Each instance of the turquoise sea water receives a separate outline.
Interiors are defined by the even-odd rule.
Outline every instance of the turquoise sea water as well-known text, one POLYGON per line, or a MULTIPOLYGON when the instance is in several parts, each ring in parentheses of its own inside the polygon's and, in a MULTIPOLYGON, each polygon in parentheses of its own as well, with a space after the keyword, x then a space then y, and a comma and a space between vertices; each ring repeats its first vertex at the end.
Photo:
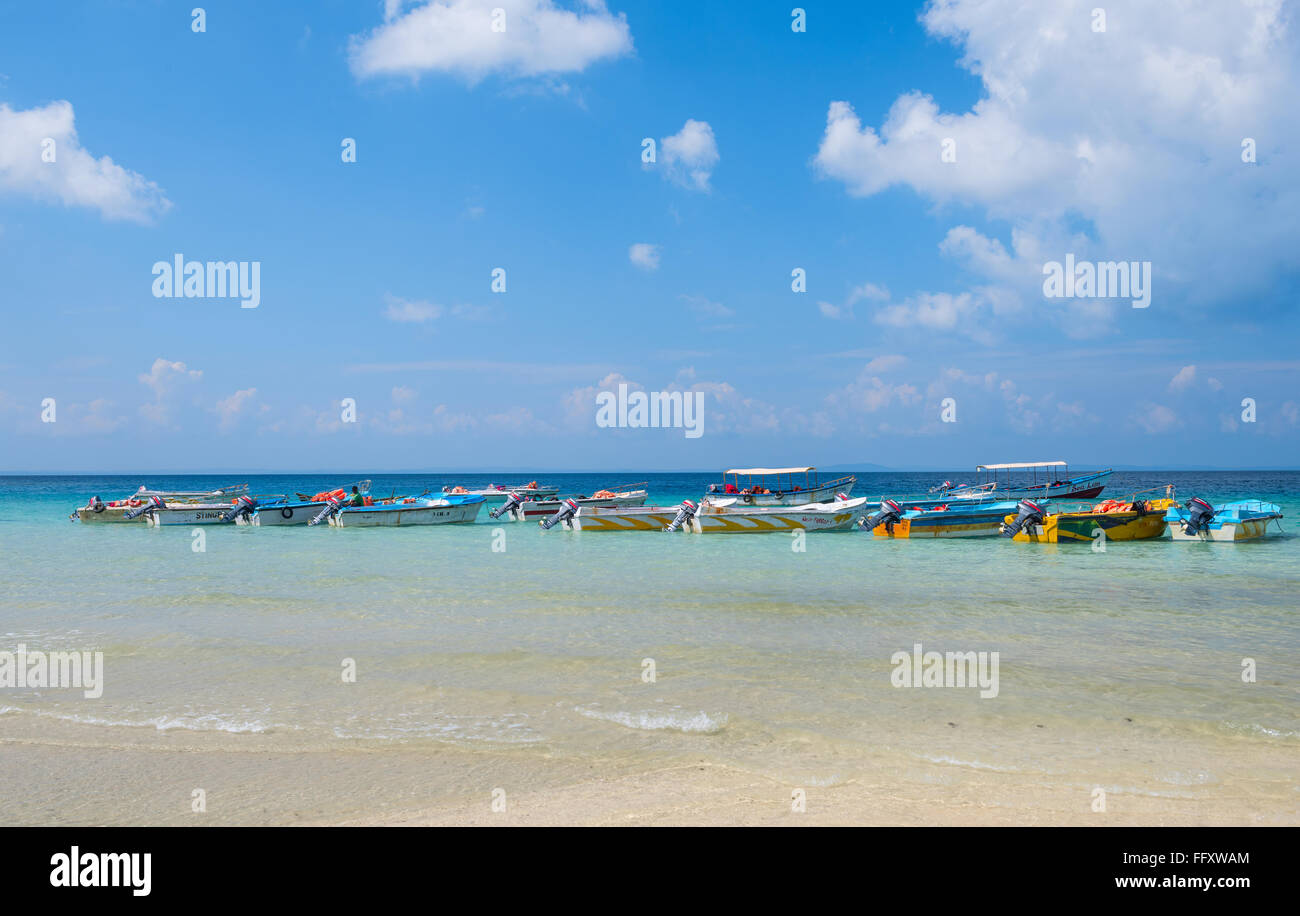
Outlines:
MULTIPOLYGON (((1238 784, 1231 760, 1248 750, 1300 761, 1299 539, 1290 535, 1248 544, 1115 543, 1101 554, 1084 545, 1029 545, 994 539, 896 541, 849 533, 810 534, 801 553, 788 534, 730 537, 542 531, 533 523, 498 523, 403 529, 205 527, 205 551, 195 553, 190 528, 78 524, 67 515, 94 494, 113 499, 137 488, 204 489, 235 481, 213 477, 0 477, 0 551, 9 586, 0 595, 0 649, 103 651, 106 689, 98 700, 70 690, 0 689, 0 719, 39 736, 44 723, 101 725, 127 744, 135 733, 210 733, 234 748, 249 740, 281 751, 461 747, 624 760, 685 753, 816 785, 854 778, 868 760, 898 768, 928 763, 1170 791, 1238 784), (973 689, 901 689, 891 685, 892 656, 921 642, 925 650, 999 652, 999 696, 982 700, 973 689), (344 658, 356 662, 357 683, 342 683, 344 658), (1245 658, 1255 659, 1257 682, 1242 683, 1245 658)), ((1300 516, 1300 472, 1153 472, 1116 474, 1104 497, 1174 483, 1180 497, 1261 498, 1282 504, 1288 533, 1300 516)), ((859 474, 855 495, 916 493, 956 474, 859 474)), ((714 475, 647 475, 653 505, 699 497, 714 475)), ((367 475, 331 477, 263 476, 243 479, 257 492, 313 492, 367 475)), ((497 477, 374 476, 374 492, 410 493, 454 483, 484 485, 497 477)), ((645 476, 539 475, 538 479, 578 493, 645 476)), ((1296 805, 1294 782, 1282 804, 1296 805)))

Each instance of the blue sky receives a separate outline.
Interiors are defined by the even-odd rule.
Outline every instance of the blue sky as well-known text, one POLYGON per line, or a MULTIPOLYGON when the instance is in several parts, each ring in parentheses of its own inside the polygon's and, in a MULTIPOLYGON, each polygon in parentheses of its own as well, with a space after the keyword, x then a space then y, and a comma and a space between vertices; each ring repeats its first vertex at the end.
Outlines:
POLYGON ((547 0, 447 0, 435 3, 208 4, 203 32, 193 31, 191 3, 5 4, 0 10, 0 298, 7 329, 0 347, 0 471, 99 471, 479 468, 676 469, 794 463, 960 468, 982 462, 1068 458, 1072 463, 1294 467, 1300 437, 1296 217, 1300 205, 1294 4, 1110 3, 1099 31, 1092 0, 1028 6, 1004 0, 806 5, 806 32, 792 31, 791 3, 566 3, 547 0), (1126 299, 1044 298, 1042 265, 1071 253, 1080 261, 1151 261, 1152 304, 1137 310, 1126 299), (597 428, 594 397, 618 386, 704 392, 705 430, 597 428), (186 259, 260 262, 261 302, 152 296, 154 263, 186 259), (791 291, 792 269, 806 270, 807 292, 791 291), (492 9, 506 9, 505 32, 491 32, 492 9), (343 138, 356 140, 356 162, 341 161, 343 138), (656 139, 656 162, 641 161, 645 137, 656 139), (506 269, 506 292, 490 290, 496 267, 506 269), (357 422, 343 422, 342 399, 355 400, 357 422), (42 422, 43 399, 54 398, 56 422, 42 422), (944 398, 954 400, 956 422, 942 422, 944 398))

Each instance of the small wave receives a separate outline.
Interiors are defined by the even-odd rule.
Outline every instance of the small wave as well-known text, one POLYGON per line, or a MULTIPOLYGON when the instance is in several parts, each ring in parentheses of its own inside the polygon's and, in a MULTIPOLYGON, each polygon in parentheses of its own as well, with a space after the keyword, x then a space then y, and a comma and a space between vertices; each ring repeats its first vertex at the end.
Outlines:
POLYGON ((193 731, 218 731, 235 734, 254 733, 267 733, 274 727, 256 720, 239 720, 215 714, 168 716, 159 716, 141 720, 113 719, 4 706, 0 708, 0 715, 15 713, 27 714, 80 724, 109 727, 155 728, 159 731, 178 729, 193 731))
POLYGON ((1300 732, 1269 728, 1255 723, 1243 724, 1228 722, 1224 727, 1231 731, 1238 732, 1243 732, 1275 738, 1295 738, 1300 737, 1300 732))
POLYGON ((725 714, 717 717, 712 717, 702 711, 695 714, 679 713, 643 713, 614 712, 609 713, 597 710, 575 707, 575 711, 587 718, 611 722, 636 730, 658 731, 671 730, 685 733, 714 734, 721 732, 726 726, 728 718, 725 714))
POLYGON ((1018 768, 1014 767, 993 765, 977 761, 967 761, 945 756, 918 755, 922 759, 938 764, 964 767, 973 769, 997 772, 1019 772, 1018 768))
POLYGON ((527 716, 520 714, 496 718, 473 716, 448 716, 439 721, 423 722, 404 715, 399 721, 389 720, 374 724, 356 725, 351 721, 347 725, 333 727, 334 736, 343 740, 396 741, 426 739, 464 741, 486 741, 513 744, 532 744, 542 740, 525 720, 527 716))

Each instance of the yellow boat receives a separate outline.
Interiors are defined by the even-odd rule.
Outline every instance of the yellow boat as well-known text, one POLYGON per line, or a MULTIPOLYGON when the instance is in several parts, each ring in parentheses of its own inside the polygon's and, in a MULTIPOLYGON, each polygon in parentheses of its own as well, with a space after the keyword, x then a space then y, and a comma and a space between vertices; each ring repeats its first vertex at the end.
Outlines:
POLYGON ((1166 512, 1177 503, 1173 498, 1150 500, 1137 499, 1127 502, 1109 500, 1089 510, 1048 514, 1030 500, 1021 501, 1019 514, 1005 516, 1002 532, 1018 542, 1055 543, 1095 541, 1097 531, 1102 531, 1107 540, 1125 541, 1158 538, 1165 533, 1167 525, 1166 512))

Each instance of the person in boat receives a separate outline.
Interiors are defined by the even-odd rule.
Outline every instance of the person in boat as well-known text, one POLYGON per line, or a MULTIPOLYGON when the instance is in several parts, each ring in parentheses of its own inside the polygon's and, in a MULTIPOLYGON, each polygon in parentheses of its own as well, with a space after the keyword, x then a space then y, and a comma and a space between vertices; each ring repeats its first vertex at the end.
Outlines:
POLYGON ((348 505, 355 507, 364 506, 364 497, 359 491, 358 486, 353 485, 351 495, 348 500, 348 505))

